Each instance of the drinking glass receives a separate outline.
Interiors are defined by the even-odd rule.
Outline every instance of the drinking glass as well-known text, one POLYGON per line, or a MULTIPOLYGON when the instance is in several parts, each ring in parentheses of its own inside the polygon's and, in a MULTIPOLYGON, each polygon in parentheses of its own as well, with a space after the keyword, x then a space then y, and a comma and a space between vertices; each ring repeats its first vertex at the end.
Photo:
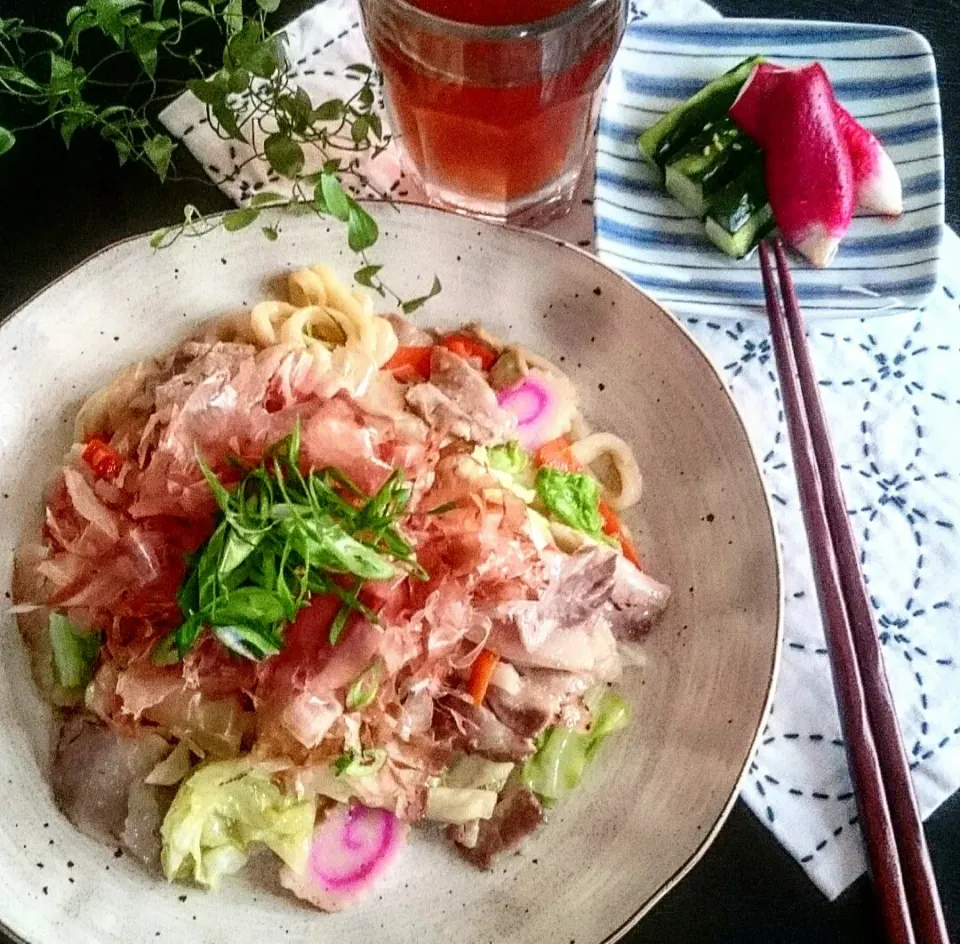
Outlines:
POLYGON ((431 203, 502 221, 538 223, 567 211, 593 138, 600 87, 624 31, 626 0, 360 0, 366 37, 384 78, 386 102, 394 136, 407 172, 415 178, 431 203), (511 23, 509 19, 529 16, 529 22, 511 23))

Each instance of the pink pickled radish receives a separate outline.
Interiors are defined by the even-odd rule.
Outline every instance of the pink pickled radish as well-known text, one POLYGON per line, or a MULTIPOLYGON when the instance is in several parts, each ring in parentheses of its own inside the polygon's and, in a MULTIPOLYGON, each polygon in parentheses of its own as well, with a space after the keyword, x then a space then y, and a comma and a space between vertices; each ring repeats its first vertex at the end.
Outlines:
POLYGON ((874 135, 862 125, 838 102, 835 106, 836 118, 851 157, 857 192, 857 204, 859 208, 890 216, 901 216, 903 211, 902 184, 893 161, 874 135))
POLYGON ((497 399, 501 408, 513 414, 517 420, 517 439, 525 448, 533 449, 560 436, 569 429, 575 408, 575 392, 571 390, 565 378, 534 368, 515 384, 497 392, 497 399))
POLYGON ((836 101, 827 74, 819 64, 792 69, 759 65, 729 112, 733 120, 764 152, 767 190, 775 220, 786 240, 817 266, 829 265, 850 225, 856 200, 856 190, 852 161, 836 115, 836 101))
POLYGON ((316 828, 305 871, 299 875, 285 866, 281 871, 280 879, 282 885, 323 910, 338 911, 372 888, 396 858, 405 841, 405 828, 390 811, 357 805, 336 804, 316 828))

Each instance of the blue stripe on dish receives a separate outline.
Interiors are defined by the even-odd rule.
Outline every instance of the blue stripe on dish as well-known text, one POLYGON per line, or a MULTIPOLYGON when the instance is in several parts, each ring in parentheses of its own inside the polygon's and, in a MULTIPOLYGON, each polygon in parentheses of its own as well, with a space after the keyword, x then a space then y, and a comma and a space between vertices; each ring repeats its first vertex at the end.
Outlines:
POLYGON ((844 43, 882 39, 898 39, 905 31, 894 27, 870 26, 849 26, 842 24, 795 23, 789 21, 731 20, 722 22, 683 25, 682 35, 677 31, 675 22, 640 21, 635 23, 630 33, 659 38, 669 45, 682 43, 686 45, 701 43, 714 46, 731 45, 747 45, 760 42, 780 47, 805 44, 844 43))
POLYGON ((750 54, 761 51, 772 61, 824 61, 839 97, 856 117, 862 117, 889 149, 902 175, 906 212, 898 221, 871 214, 858 216, 842 246, 835 268, 821 273, 797 259, 793 270, 798 293, 813 317, 864 315, 920 307, 936 285, 944 211, 943 151, 935 67, 927 42, 916 34, 903 29, 770 21, 724 21, 684 24, 644 21, 632 23, 616 59, 599 121, 595 211, 598 252, 641 286, 663 294, 680 314, 762 315, 762 291, 754 260, 730 261, 710 245, 700 225, 663 191, 654 172, 639 159, 636 137, 665 111, 750 54))
MULTIPOLYGON (((838 80, 833 82, 838 98, 844 101, 867 99, 888 98, 932 91, 936 86, 935 76, 926 70, 924 73, 893 78, 881 76, 873 78, 838 80)), ((705 84, 706 79, 671 75, 656 75, 625 70, 622 74, 625 87, 632 95, 674 99, 680 103, 693 95, 705 84)))

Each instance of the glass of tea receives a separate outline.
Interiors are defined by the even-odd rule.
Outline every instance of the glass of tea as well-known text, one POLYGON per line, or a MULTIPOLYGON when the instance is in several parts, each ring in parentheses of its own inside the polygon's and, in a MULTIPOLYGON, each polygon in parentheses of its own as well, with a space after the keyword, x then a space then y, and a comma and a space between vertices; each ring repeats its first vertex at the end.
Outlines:
POLYGON ((568 209, 592 140, 600 87, 624 30, 627 0, 360 0, 366 36, 384 78, 386 101, 394 136, 408 173, 417 179, 431 203, 502 221, 537 223, 562 214, 568 209))

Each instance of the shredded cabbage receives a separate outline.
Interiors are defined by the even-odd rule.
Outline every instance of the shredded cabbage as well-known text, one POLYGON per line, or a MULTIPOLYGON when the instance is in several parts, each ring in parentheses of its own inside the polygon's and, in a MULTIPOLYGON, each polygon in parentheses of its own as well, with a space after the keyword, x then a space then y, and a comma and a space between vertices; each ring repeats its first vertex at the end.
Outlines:
POLYGON ((161 829, 163 871, 169 880, 192 876, 199 884, 218 888, 224 876, 237 872, 246 862, 250 844, 263 842, 298 874, 305 869, 316 816, 316 807, 314 798, 299 799, 284 794, 271 779, 277 765, 258 763, 249 758, 209 763, 198 767, 181 785, 164 819, 161 829))
POLYGON ((515 442, 502 446, 490 447, 476 446, 471 454, 471 458, 481 465, 504 489, 511 492, 527 505, 531 504, 536 498, 536 492, 528 487, 527 476, 522 475, 528 467, 529 460, 526 453, 515 442), (519 458, 521 454, 524 458, 522 465, 519 458))
POLYGON ((442 785, 450 788, 471 789, 491 789, 498 793, 505 785, 514 766, 511 762, 496 762, 474 755, 463 754, 451 765, 442 777, 442 785))
POLYGON ((436 786, 428 788, 427 801, 424 816, 427 820, 444 823, 461 825, 479 819, 489 819, 492 815, 498 799, 498 794, 494 790, 484 789, 456 788, 436 786))
POLYGON ((565 472, 545 465, 538 471, 536 479, 536 490, 541 502, 555 519, 577 530, 592 536, 602 535, 603 519, 599 510, 600 486, 596 479, 583 473, 565 472))
POLYGON ((629 722, 629 706, 619 695, 606 690, 600 695, 588 696, 586 700, 592 712, 592 722, 584 733, 562 726, 551 727, 539 738, 537 751, 526 763, 520 773, 521 782, 547 802, 554 802, 578 785, 586 767, 608 735, 625 727, 629 722))
POLYGON ((101 645, 100 633, 81 630, 60 613, 52 612, 49 618, 49 633, 52 649, 55 673, 58 684, 66 689, 82 689, 90 682, 101 645))
POLYGON ((487 450, 487 463, 492 470, 504 473, 515 479, 522 479, 530 464, 530 455, 517 441, 512 441, 506 444, 492 447, 487 450))

